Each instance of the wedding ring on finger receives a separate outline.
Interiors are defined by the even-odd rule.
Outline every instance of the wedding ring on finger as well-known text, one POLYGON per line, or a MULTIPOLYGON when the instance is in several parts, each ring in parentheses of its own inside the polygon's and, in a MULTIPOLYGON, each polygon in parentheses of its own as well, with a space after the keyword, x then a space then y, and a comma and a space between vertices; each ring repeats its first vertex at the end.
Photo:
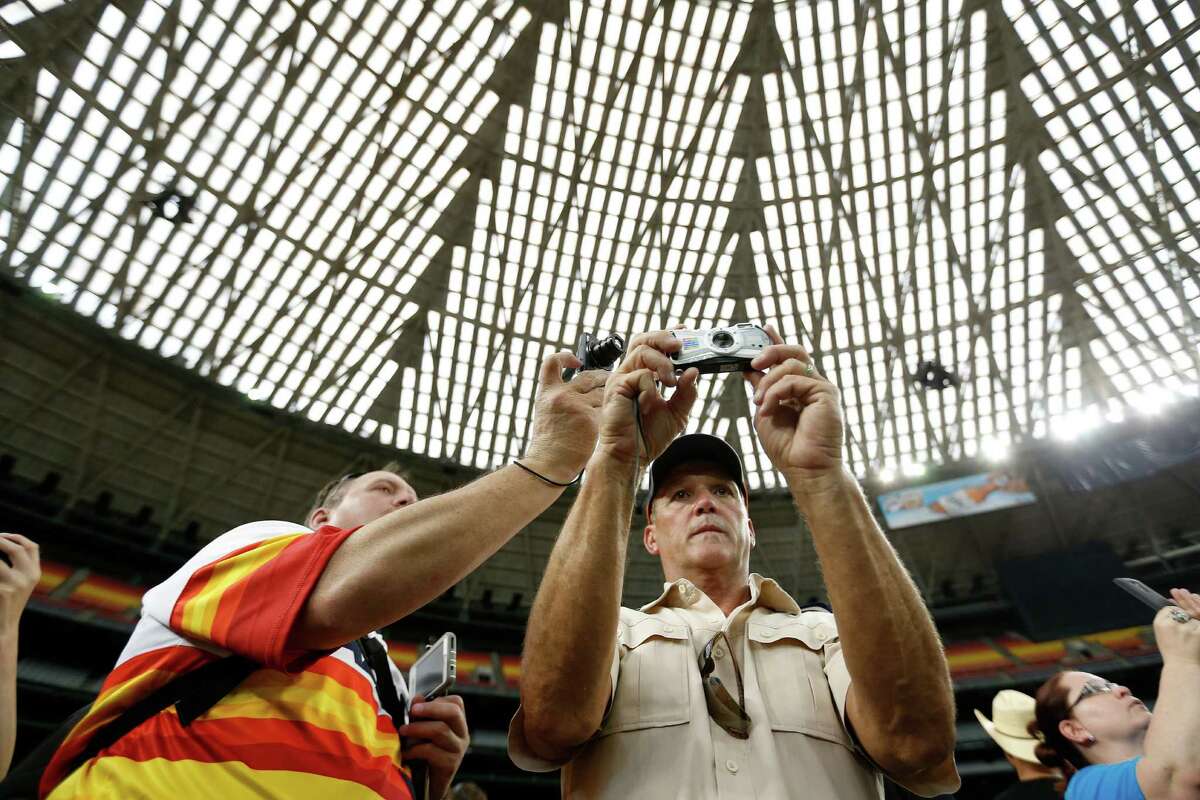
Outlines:
POLYGON ((806 362, 804 368, 804 375, 807 377, 813 377, 815 373, 814 365, 810 362, 806 362))
POLYGON ((1174 621, 1185 624, 1191 620, 1191 616, 1183 610, 1176 608, 1170 610, 1169 615, 1174 621))

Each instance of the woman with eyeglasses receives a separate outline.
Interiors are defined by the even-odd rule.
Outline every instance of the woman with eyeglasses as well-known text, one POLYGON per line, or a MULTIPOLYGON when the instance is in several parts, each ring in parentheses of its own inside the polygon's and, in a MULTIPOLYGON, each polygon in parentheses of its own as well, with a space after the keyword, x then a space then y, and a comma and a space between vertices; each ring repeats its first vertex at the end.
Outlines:
POLYGON ((1087 673, 1072 671, 1054 675, 1037 691, 1036 721, 1030 725, 1030 732, 1042 740, 1035 753, 1045 765, 1061 768, 1067 780, 1064 800, 1200 800, 1200 595, 1175 588, 1170 592, 1178 606, 1161 609, 1155 619, 1154 630, 1164 665, 1154 714, 1125 687, 1087 673))

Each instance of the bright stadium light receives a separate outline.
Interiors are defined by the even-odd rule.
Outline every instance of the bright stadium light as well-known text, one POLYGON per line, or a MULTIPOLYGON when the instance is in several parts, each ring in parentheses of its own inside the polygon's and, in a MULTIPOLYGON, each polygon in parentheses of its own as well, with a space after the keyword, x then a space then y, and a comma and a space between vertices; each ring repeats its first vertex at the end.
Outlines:
POLYGON ((1166 409, 1170 404, 1170 398, 1167 392, 1163 391, 1147 392, 1138 393, 1132 406, 1140 413, 1147 416, 1156 416, 1166 409))
POLYGON ((1088 408, 1077 411, 1068 412, 1052 419, 1050 423, 1050 431, 1053 438, 1066 442, 1074 441, 1083 435, 1095 429, 1101 424, 1102 419, 1096 408, 1088 408))
POLYGON ((1010 448, 1007 443, 993 437, 989 437, 983 440, 981 448, 981 454, 985 460, 991 463, 1000 463, 1006 461, 1010 455, 1010 448))

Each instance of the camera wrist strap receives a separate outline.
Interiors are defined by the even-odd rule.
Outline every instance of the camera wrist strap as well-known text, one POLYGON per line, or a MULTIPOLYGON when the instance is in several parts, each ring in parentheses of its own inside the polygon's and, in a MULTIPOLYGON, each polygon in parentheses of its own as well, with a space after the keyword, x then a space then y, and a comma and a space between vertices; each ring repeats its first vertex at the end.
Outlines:
MULTIPOLYGON (((638 436, 638 453, 635 463, 635 476, 640 468, 641 454, 646 451, 645 439, 642 426, 638 396, 636 395, 632 398, 634 415, 638 436)), ((511 463, 544 482, 555 487, 565 488, 579 484, 584 474, 583 470, 572 481, 565 483, 555 481, 528 467, 519 460, 514 459, 511 463)))
POLYGON ((530 468, 518 460, 515 459, 511 462, 518 467, 548 484, 557 487, 563 488, 572 486, 578 484, 583 476, 582 470, 573 481, 567 483, 557 482, 545 476, 530 468))

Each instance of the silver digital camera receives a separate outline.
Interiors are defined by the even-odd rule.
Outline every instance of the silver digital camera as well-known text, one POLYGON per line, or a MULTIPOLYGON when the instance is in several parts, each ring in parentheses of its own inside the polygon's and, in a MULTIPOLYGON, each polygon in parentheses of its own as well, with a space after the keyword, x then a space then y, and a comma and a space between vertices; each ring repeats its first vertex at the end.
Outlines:
POLYGON ((706 330, 674 330, 673 335, 682 342, 682 348, 671 356, 678 371, 696 367, 702 374, 740 371, 750 369, 749 363, 772 343, 766 331, 759 326, 751 323, 739 323, 731 326, 706 330))

